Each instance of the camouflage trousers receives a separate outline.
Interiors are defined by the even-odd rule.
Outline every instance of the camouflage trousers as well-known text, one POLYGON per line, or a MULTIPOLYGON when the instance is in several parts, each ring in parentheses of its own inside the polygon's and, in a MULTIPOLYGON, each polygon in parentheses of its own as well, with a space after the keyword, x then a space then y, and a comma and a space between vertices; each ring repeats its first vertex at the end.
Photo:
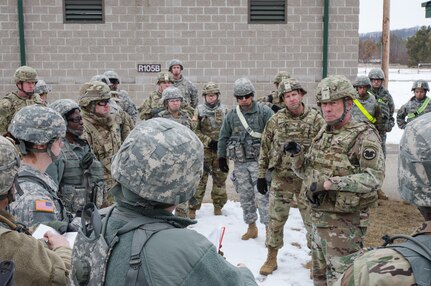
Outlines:
POLYGON ((258 210, 260 218, 260 222, 265 225, 268 225, 268 198, 269 194, 263 195, 258 192, 256 187, 258 170, 258 164, 255 160, 251 162, 242 162, 244 163, 236 162, 234 164, 234 169, 232 177, 234 178, 233 183, 236 190, 240 197, 241 208, 243 209, 243 219, 246 224, 251 224, 257 221, 257 215, 256 211, 258 210))
POLYGON ((366 232, 366 228, 360 226, 359 219, 359 214, 340 214, 334 213, 330 214, 331 218, 331 226, 323 227, 314 225, 315 214, 312 210, 313 223, 312 230, 312 272, 314 285, 332 285, 353 262, 355 255, 351 255, 361 250, 363 246, 363 240, 366 232))
POLYGON ((386 143, 387 133, 379 133, 381 140, 381 145, 383 152, 385 159, 386 157, 386 143))
POLYGON ((188 218, 189 216, 189 206, 188 202, 184 202, 179 204, 178 204, 175 209, 175 215, 181 217, 188 218))
POLYGON ((283 247, 284 227, 289 216, 290 208, 295 202, 295 196, 296 198, 296 203, 304 223, 307 233, 307 245, 311 250, 311 229, 310 210, 308 206, 301 200, 299 195, 301 190, 302 180, 294 175, 289 177, 285 175, 285 172, 281 173, 276 170, 272 171, 272 177, 271 186, 269 194, 269 218, 268 231, 266 241, 266 246, 270 246, 274 248, 279 249, 283 247))
POLYGON ((193 198, 189 200, 189 209, 199 210, 201 206, 206 189, 209 177, 210 174, 212 178, 211 198, 214 206, 221 209, 227 201, 226 185, 227 173, 220 171, 217 158, 217 153, 211 150, 205 149, 204 164, 204 172, 201 179, 196 192, 193 198))

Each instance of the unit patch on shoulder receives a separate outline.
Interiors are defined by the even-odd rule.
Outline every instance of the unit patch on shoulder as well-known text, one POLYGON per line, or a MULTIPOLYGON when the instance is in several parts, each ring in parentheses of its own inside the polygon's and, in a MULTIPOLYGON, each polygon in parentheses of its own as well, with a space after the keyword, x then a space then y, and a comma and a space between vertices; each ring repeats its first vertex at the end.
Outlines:
POLYGON ((53 213, 54 211, 54 206, 52 202, 45 200, 36 200, 35 203, 35 209, 36 211, 45 212, 53 213))
POLYGON ((376 158, 377 154, 376 150, 375 149, 371 147, 368 147, 364 149, 362 155, 364 159, 368 160, 372 160, 376 158))

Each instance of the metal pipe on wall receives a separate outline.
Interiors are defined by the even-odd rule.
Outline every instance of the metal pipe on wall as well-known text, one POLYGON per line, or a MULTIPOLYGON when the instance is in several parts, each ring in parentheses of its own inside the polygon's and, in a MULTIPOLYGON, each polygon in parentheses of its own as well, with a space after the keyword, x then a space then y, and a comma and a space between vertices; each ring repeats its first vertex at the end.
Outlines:
POLYGON ((24 27, 24 22, 23 5, 23 1, 21 0, 17 0, 18 16, 19 35, 20 55, 20 60, 21 66, 26 65, 26 59, 25 46, 24 27))

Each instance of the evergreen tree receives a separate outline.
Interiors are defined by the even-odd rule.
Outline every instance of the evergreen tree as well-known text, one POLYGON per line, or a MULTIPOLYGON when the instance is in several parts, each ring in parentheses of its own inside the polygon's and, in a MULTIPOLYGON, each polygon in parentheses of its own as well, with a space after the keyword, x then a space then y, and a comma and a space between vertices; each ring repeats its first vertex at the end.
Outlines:
POLYGON ((409 56, 409 66, 416 66, 420 63, 431 63, 431 26, 422 26, 420 30, 418 30, 416 34, 407 40, 407 52, 409 56))

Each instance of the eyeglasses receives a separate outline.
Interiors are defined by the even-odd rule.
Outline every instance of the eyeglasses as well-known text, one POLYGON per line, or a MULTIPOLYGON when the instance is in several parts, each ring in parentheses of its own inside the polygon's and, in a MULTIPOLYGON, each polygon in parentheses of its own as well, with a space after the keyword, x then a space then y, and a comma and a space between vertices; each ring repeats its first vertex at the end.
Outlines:
POLYGON ((119 80, 118 79, 110 78, 109 79, 111 84, 119 84, 119 80))
POLYGON ((80 115, 79 117, 69 118, 67 119, 69 122, 78 123, 82 122, 83 119, 80 115))
POLYGON ((103 101, 98 101, 96 104, 100 106, 105 106, 109 104, 109 100, 101 100, 103 101))
POLYGON ((237 100, 249 99, 249 98, 253 96, 249 94, 248 95, 242 96, 236 96, 237 100))

